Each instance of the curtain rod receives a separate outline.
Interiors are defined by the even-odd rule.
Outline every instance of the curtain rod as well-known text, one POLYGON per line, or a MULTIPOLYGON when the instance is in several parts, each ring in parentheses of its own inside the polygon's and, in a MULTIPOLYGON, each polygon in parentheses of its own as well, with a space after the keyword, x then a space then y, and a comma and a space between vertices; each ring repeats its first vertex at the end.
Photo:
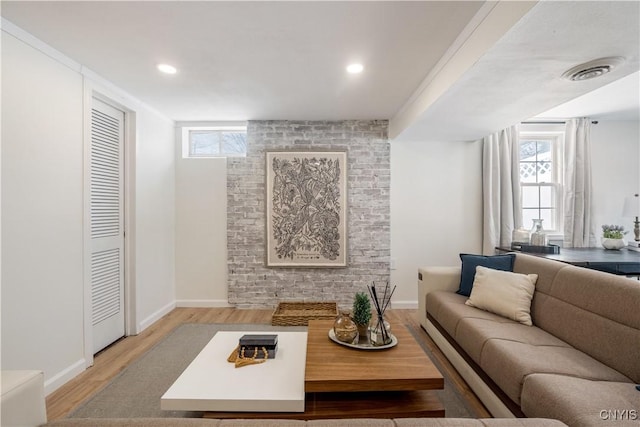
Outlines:
MULTIPOLYGON (((523 124, 546 124, 550 125, 557 124, 566 124, 566 121, 524 121, 520 123, 523 124)), ((596 120, 590 122, 593 124, 598 124, 598 121, 594 121, 596 120)))

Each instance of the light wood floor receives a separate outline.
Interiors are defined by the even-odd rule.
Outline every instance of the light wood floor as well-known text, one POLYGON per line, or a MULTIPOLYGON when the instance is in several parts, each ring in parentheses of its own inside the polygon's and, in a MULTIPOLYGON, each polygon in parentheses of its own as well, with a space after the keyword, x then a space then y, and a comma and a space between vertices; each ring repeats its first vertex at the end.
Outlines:
MULTIPOLYGON (((184 323, 270 323, 272 310, 221 308, 177 308, 138 335, 124 338, 97 354, 94 360, 94 365, 47 397, 47 415, 49 420, 63 418, 81 403, 102 388, 121 371, 155 345, 178 326, 184 323)), ((463 397, 475 411, 477 417, 490 417, 490 415, 475 395, 418 323, 415 310, 397 310, 389 310, 389 320, 401 322, 418 333, 419 340, 429 348, 444 368, 463 397)))

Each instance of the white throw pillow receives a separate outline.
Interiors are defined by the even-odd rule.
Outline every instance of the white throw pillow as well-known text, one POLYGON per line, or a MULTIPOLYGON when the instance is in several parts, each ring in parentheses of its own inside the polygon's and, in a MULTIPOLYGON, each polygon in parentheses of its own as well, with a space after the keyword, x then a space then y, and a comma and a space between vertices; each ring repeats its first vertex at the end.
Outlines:
POLYGON ((472 290, 469 298, 464 304, 494 313, 530 326, 532 322, 530 314, 530 307, 538 274, 522 274, 503 271, 477 266, 472 290))

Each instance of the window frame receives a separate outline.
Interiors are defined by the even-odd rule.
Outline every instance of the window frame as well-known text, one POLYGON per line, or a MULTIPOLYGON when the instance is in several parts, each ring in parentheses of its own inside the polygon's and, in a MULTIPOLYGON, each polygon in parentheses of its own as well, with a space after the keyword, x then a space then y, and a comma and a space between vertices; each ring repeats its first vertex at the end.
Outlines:
POLYGON ((194 154, 191 138, 191 132, 212 132, 219 133, 230 132, 247 133, 247 125, 212 125, 208 126, 181 126, 182 157, 186 159, 208 159, 217 158, 240 157, 246 157, 246 151, 243 153, 224 153, 222 150, 223 146, 219 145, 220 152, 214 155, 194 154))
MULTIPOLYGON (((543 228, 550 239, 561 239, 563 235, 563 224, 564 220, 563 197, 564 186, 563 155, 564 135, 564 131, 544 131, 522 130, 519 132, 518 163, 518 173, 520 173, 520 165, 524 162, 520 157, 521 145, 523 141, 547 141, 551 144, 552 181, 548 182, 525 183, 520 180, 521 198, 521 211, 523 215, 523 223, 525 210, 531 210, 531 208, 525 208, 523 201, 525 187, 537 187, 539 190, 539 202, 540 200, 540 189, 543 187, 551 187, 555 189, 555 210, 554 221, 556 225, 553 229, 547 224, 543 224, 543 228)), ((538 210, 546 208, 539 203, 537 208, 538 210)), ((523 224, 524 228, 529 229, 531 224, 523 224)), ((550 205, 547 209, 553 209, 550 205)))

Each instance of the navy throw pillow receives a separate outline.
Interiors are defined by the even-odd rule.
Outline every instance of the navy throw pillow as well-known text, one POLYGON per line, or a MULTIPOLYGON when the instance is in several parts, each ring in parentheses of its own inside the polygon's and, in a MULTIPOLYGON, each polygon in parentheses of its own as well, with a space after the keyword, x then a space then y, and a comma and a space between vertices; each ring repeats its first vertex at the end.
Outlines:
POLYGON ((461 278, 459 290, 456 293, 469 297, 471 292, 476 272, 476 266, 482 266, 488 268, 499 270, 512 272, 515 258, 515 254, 509 254, 489 256, 466 254, 460 254, 460 258, 462 262, 461 278))

